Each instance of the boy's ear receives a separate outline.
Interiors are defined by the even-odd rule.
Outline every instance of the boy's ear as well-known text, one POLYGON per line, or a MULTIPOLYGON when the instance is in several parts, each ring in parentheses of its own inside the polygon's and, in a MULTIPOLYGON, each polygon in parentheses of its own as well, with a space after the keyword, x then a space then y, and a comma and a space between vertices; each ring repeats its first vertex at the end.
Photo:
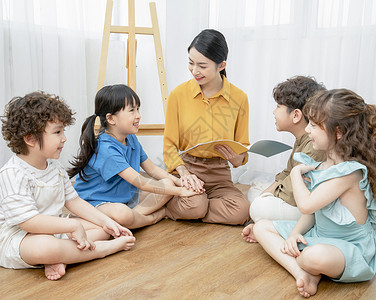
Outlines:
POLYGON ((293 123, 295 124, 299 123, 303 118, 304 120, 304 117, 302 111, 299 109, 294 109, 292 112, 293 119, 293 123))
POLYGON ((36 139, 35 138, 32 134, 29 134, 23 137, 24 141, 27 146, 34 147, 36 143, 36 139))

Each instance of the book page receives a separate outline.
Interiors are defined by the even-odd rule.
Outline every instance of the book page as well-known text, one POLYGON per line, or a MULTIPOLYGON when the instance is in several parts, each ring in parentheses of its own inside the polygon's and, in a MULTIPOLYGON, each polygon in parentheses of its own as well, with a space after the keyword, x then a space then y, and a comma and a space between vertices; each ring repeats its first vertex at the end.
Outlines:
POLYGON ((184 151, 180 152, 179 156, 187 153, 193 156, 199 157, 203 157, 218 156, 224 158, 219 152, 215 150, 215 145, 226 145, 230 147, 235 153, 239 154, 247 151, 265 156, 265 157, 269 157, 288 150, 292 149, 292 147, 286 144, 277 141, 271 140, 261 140, 254 143, 248 148, 240 143, 232 140, 216 140, 212 141, 198 144, 184 151))
POLYGON ((269 157, 288 150, 292 149, 292 147, 286 144, 277 141, 269 140, 261 140, 259 141, 258 141, 253 144, 252 145, 248 151, 254 153, 262 155, 266 157, 269 157))

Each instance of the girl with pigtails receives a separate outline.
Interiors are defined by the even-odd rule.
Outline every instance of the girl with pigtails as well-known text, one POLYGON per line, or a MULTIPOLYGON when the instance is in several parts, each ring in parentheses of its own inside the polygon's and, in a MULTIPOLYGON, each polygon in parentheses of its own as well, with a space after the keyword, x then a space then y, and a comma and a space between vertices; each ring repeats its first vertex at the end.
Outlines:
POLYGON ((186 196, 196 195, 197 192, 182 187, 179 180, 154 164, 147 156, 135 135, 138 131, 141 116, 139 112, 140 100, 136 93, 126 85, 119 84, 104 87, 97 92, 95 99, 95 114, 87 118, 82 127, 82 133, 80 139, 80 152, 72 163, 73 167, 68 172, 71 177, 78 175, 75 182, 75 189, 82 198, 119 223, 129 228, 137 228, 153 224, 165 217, 165 210, 164 206, 173 195, 186 196), (101 125, 98 136, 95 136, 94 127, 96 118, 100 119, 101 125), (146 177, 139 173, 141 167, 150 177, 146 177))

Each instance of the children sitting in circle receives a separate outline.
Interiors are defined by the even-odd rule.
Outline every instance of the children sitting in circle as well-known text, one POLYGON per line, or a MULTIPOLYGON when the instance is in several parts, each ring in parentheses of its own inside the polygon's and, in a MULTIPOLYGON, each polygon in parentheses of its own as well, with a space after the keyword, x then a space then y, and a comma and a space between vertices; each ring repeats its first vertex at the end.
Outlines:
MULTIPOLYGON (((73 113, 65 103, 58 97, 41 92, 36 92, 12 99, 6 107, 2 130, 4 138, 15 155, 0 169, 0 266, 8 268, 35 268, 44 266, 46 277, 51 280, 60 279, 65 273, 66 265, 103 257, 122 250, 129 250, 136 242, 130 231, 118 223, 139 227, 151 224, 164 217, 163 207, 173 194, 188 197, 197 193, 184 187, 178 179, 151 163, 134 135, 138 129, 140 116, 138 110, 140 103, 136 94, 125 85, 106 86, 98 92, 96 99, 96 113, 84 122, 81 139, 81 151, 70 171, 71 175, 79 174, 75 183, 88 200, 82 200, 71 185, 67 174, 58 161, 65 142, 64 128, 74 122, 73 113), (101 120, 101 130, 97 138, 94 134, 94 125, 97 115, 101 120), (138 173, 140 166, 154 179, 148 179, 138 173), (73 213, 75 217, 62 215, 63 206, 73 213), (137 188, 150 193, 141 193, 138 200, 137 188)), ((263 248, 295 278, 298 291, 305 298, 315 294, 322 274, 340 282, 356 282, 373 279, 376 269, 376 204, 373 198, 376 188, 376 107, 366 104, 362 98, 353 92, 345 89, 327 91, 322 89, 313 95, 301 111, 309 120, 306 129, 315 151, 324 151, 326 161, 318 162, 304 153, 294 153, 294 159, 300 163, 293 167, 289 175, 292 186, 293 196, 302 215, 298 221, 282 220, 258 220, 243 233, 247 241, 259 242, 263 248)), ((277 128, 282 129, 278 117, 277 128)), ((297 110, 290 118, 296 118, 297 110)))
POLYGON ((175 195, 187 197, 202 193, 183 187, 180 180, 154 164, 147 156, 135 135, 138 131, 141 116, 139 112, 140 100, 136 93, 126 85, 118 84, 119 85, 106 86, 99 90, 95 98, 95 114, 87 118, 82 127, 82 134, 80 138, 80 152, 72 163, 73 167, 68 172, 71 177, 78 175, 75 181, 75 188, 80 197, 122 225, 131 228, 137 228, 153 224, 161 220, 166 215, 164 205, 175 195), (96 138, 94 131, 95 119, 100 118, 100 132, 96 138), (139 173, 140 167, 152 178, 148 178, 139 173))
POLYGON ((2 134, 9 147, 15 154, 0 170, 0 266, 15 269, 44 267, 46 277, 52 281, 61 278, 65 273, 66 264, 82 262, 103 257, 122 250, 128 250, 134 245, 135 239, 130 231, 117 223, 79 197, 73 187, 66 172, 57 160, 64 146, 66 139, 64 132, 65 127, 72 124, 74 120, 71 109, 59 97, 40 92, 34 92, 22 97, 17 97, 11 100, 6 107, 4 117, 2 121, 2 134), (62 215, 63 206, 78 217, 67 217, 62 215), (112 235, 114 239, 108 240, 112 235))
MULTIPOLYGON (((200 158, 188 155, 180 157, 179 152, 203 140, 229 138, 248 145, 248 100, 246 94, 227 81, 225 69, 228 50, 226 40, 220 32, 211 29, 202 31, 189 46, 189 69, 195 78, 175 88, 169 97, 164 140, 164 157, 168 171, 177 170, 180 179, 152 163, 136 137, 140 122, 140 99, 132 89, 122 84, 106 86, 98 91, 95 98, 95 113, 86 119, 82 127, 79 152, 67 173, 57 160, 66 140, 64 129, 74 121, 72 110, 59 97, 41 92, 36 92, 12 99, 6 107, 2 127, 4 139, 15 154, 0 170, 0 266, 15 269, 44 267, 46 278, 56 281, 66 273, 66 265, 103 257, 133 247, 135 239, 129 229, 151 225, 166 217, 173 219, 200 219, 205 222, 237 225, 249 221, 248 201, 232 182, 228 161, 235 167, 245 164, 248 158, 247 151, 239 155, 223 145, 216 149, 226 160, 205 152, 200 158), (236 112, 228 124, 217 116, 223 107, 236 112), (204 128, 210 133, 196 141, 193 128, 204 128), (99 135, 94 130, 96 120, 100 123, 99 135), (68 176, 76 176, 74 189, 68 176), (74 215, 63 215, 64 206, 74 215), (141 168, 146 172, 145 176, 140 173, 141 168)), ((295 76, 275 86, 273 93, 277 106, 274 112, 277 130, 291 132, 296 140, 285 170, 275 176, 275 181, 259 197, 250 199, 250 216, 255 223, 244 228, 242 232, 243 239, 249 242, 259 242, 268 254, 280 264, 295 278, 298 291, 304 298, 316 294, 322 274, 337 282, 358 282, 372 279, 376 271, 376 203, 373 196, 376 191, 376 107, 366 104, 360 96, 346 89, 327 90, 311 77, 295 76)))
POLYGON ((293 168, 290 174, 295 201, 302 215, 298 221, 286 221, 259 220, 248 233, 252 241, 258 241, 267 253, 295 277, 298 291, 304 298, 316 294, 321 275, 325 275, 337 282, 356 282, 369 280, 374 277, 376 269, 376 235, 374 230, 376 222, 376 204, 373 195, 376 191, 376 106, 367 105, 361 97, 352 91, 344 89, 337 89, 328 91, 320 91, 308 101, 303 110, 310 120, 306 130, 312 140, 314 150, 325 150, 327 158, 322 162, 317 162, 303 153, 296 153, 293 158, 301 163, 293 168))

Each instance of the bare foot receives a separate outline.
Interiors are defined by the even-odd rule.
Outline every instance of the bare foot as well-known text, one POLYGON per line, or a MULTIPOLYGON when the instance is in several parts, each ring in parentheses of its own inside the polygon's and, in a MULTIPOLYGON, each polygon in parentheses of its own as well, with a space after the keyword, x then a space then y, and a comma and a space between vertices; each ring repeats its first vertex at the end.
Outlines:
POLYGON ((135 242, 135 240, 136 240, 134 236, 124 236, 125 239, 122 250, 129 250, 134 246, 135 242))
POLYGON ((110 246, 115 247, 112 249, 119 249, 116 251, 125 250, 129 250, 134 246, 136 239, 134 236, 123 236, 110 241, 114 243, 110 246))
POLYGON ((254 224, 248 224, 243 230, 241 234, 244 240, 250 243, 256 243, 257 241, 253 233, 253 228, 254 224))
POLYGON ((61 278, 61 277, 65 275, 65 271, 66 265, 61 263, 57 264, 45 265, 45 274, 48 280, 57 280, 61 278))
POLYGON ((302 270, 301 274, 298 275, 296 279, 296 283, 298 291, 302 296, 307 298, 316 294, 317 290, 318 284, 321 278, 321 275, 313 275, 303 270, 302 270))
POLYGON ((120 237, 110 240, 102 241, 98 241, 94 242, 96 246, 95 252, 96 251, 101 252, 102 256, 102 257, 124 250, 129 250, 134 246, 136 238, 132 236, 120 236, 120 237))

